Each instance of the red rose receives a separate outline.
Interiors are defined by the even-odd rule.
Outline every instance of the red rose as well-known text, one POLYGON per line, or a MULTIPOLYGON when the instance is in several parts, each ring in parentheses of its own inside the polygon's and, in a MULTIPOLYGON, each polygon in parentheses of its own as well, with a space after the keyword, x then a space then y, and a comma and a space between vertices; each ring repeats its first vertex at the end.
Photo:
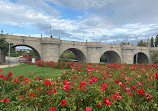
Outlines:
POLYGON ((23 99, 25 97, 21 96, 20 95, 19 99, 23 99))
POLYGON ((156 78, 158 81, 158 73, 156 73, 156 78))
POLYGON ((4 80, 7 80, 7 77, 3 77, 4 80))
POLYGON ((83 87, 81 86, 86 86, 87 82, 86 81, 82 81, 79 86, 81 88, 83 87))
POLYGON ((106 106, 111 105, 111 101, 109 101, 105 96, 105 98, 104 102, 106 106))
POLYGON ((117 95, 115 94, 113 94, 112 97, 114 100, 117 99, 117 95))
POLYGON ((1 73, 0 77, 4 77, 3 73, 2 75, 1 73))
POLYGON ((99 110, 102 106, 102 103, 100 102, 98 102, 98 104, 99 110))
POLYGON ((145 93, 147 99, 153 98, 152 97, 152 95, 150 95, 147 93, 145 93))
POLYGON ((143 89, 139 89, 138 91, 138 95, 139 94, 143 95, 144 91, 143 89))
POLYGON ((62 100, 61 101, 61 106, 64 106, 66 104, 66 100, 64 99, 62 100))
POLYGON ((70 90, 70 87, 67 83, 64 87, 64 90, 67 91, 68 91, 69 88, 70 90))
POLYGON ((137 90, 136 86, 134 84, 131 88, 135 91, 137 90))
POLYGON ((18 79, 16 78, 15 77, 14 82, 18 82, 18 79))
POLYGON ((28 77, 25 77, 25 80, 28 80, 28 77))
POLYGON ((51 92, 52 91, 47 91, 48 96, 51 92))
POLYGON ((56 93, 56 89, 54 89, 53 92, 56 93))
POLYGON ((8 76, 11 76, 12 74, 12 72, 8 72, 8 76))
POLYGON ((30 95, 28 96, 33 97, 34 93, 30 93, 30 95))
POLYGON ((40 77, 36 77, 36 80, 40 80, 40 77))
POLYGON ((41 87, 37 87, 37 89, 41 89, 41 87))
POLYGON ((50 85, 51 83, 51 82, 47 80, 46 79, 44 83, 47 85, 50 85))
POLYGON ((57 83, 58 83, 58 80, 54 81, 57 83))
POLYGON ((86 111, 91 111, 91 107, 86 107, 86 111))
POLYGON ((56 111, 56 109, 55 108, 51 108, 47 111, 56 111))
POLYGON ((10 101, 7 97, 4 99, 0 100, 0 101, 7 102, 5 101, 10 101))

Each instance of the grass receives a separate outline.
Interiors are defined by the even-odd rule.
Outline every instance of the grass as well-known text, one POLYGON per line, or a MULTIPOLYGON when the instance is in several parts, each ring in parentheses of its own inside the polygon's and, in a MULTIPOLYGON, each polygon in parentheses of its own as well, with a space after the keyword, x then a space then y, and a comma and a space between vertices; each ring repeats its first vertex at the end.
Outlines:
POLYGON ((26 77, 30 75, 31 74, 33 74, 35 76, 42 76, 48 78, 56 78, 60 76, 60 74, 65 70, 57 69, 49 68, 37 67, 36 65, 32 65, 22 64, 22 65, 11 67, 5 68, 1 68, 2 72, 1 70, 0 74, 5 74, 5 75, 9 73, 7 72, 11 72, 13 73, 13 77, 18 76, 16 75, 20 76, 24 76, 26 77))

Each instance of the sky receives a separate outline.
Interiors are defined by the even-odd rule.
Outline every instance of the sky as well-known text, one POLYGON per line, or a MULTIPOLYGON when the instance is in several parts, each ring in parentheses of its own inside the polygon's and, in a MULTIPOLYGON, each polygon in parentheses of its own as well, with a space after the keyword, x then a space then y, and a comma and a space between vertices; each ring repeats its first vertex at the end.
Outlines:
POLYGON ((60 36, 61 40, 77 41, 82 42, 88 41, 89 42, 101 42, 105 44, 111 44, 115 43, 118 44, 122 42, 130 42, 130 44, 135 44, 137 41, 142 40, 147 41, 148 38, 155 37, 158 33, 158 0, 0 0, 0 28, 3 29, 3 32, 15 35, 21 35, 35 37, 40 37, 42 32, 43 37, 50 37, 50 33, 54 38, 58 38, 60 36))

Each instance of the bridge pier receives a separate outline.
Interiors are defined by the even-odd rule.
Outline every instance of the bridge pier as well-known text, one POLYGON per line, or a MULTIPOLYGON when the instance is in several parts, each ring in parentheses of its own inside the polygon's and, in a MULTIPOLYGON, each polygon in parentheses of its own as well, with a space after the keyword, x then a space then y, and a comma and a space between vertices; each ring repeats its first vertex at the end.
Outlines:
POLYGON ((100 48, 102 47, 93 47, 87 46, 87 63, 99 63, 100 61, 100 48))
POLYGON ((134 49, 127 47, 122 47, 122 62, 120 63, 127 64, 133 64, 133 55, 134 49))
POLYGON ((42 43, 41 45, 42 49, 41 47, 42 51, 41 49, 42 53, 42 60, 47 61, 51 61, 58 62, 59 54, 58 56, 59 49, 59 45, 58 44, 46 43, 42 43))

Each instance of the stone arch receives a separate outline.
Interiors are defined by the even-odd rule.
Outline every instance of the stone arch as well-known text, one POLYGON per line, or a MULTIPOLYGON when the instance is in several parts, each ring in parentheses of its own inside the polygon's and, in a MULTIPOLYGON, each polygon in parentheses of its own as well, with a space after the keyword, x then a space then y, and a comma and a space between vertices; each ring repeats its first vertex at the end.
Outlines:
POLYGON ((33 47, 25 44, 19 44, 17 45, 13 45, 12 48, 14 48, 18 46, 25 46, 31 48, 34 52, 35 50, 35 52, 37 55, 39 60, 41 60, 41 56, 37 50, 33 47))
POLYGON ((104 55, 104 53, 107 59, 107 61, 105 62, 110 63, 121 63, 121 58, 119 54, 117 52, 110 50, 111 51, 107 51, 102 54, 100 58, 100 62, 101 60, 102 55, 104 55))
POLYGON ((67 50, 68 50, 72 51, 75 55, 77 59, 78 62, 86 62, 86 57, 84 53, 80 50, 76 48, 71 48, 67 49, 62 52, 59 57, 60 57, 62 53, 63 53, 67 50))
POLYGON ((149 59, 147 55, 146 54, 142 52, 139 52, 135 54, 133 58, 133 62, 135 65, 136 61, 136 57, 137 59, 137 63, 143 64, 144 63, 149 63, 149 59))

